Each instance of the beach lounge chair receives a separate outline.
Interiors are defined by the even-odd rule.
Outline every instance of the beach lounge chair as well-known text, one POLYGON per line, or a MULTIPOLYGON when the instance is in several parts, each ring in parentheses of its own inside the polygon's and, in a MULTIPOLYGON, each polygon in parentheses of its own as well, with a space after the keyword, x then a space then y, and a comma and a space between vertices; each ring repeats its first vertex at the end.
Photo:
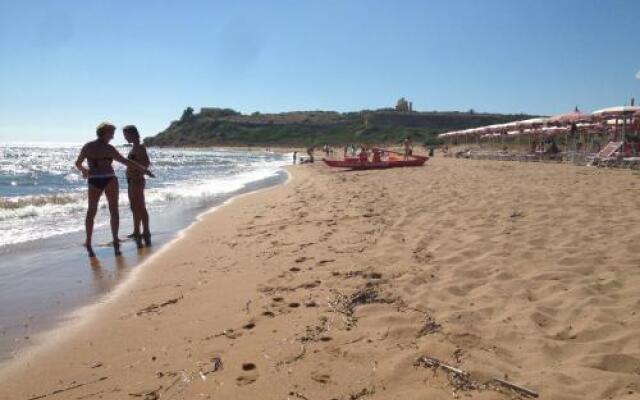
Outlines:
POLYGON ((602 160, 611 158, 620 148, 622 146, 623 142, 612 142, 614 141, 610 142, 598 153, 597 158, 602 160))
POLYGON ((618 141, 619 142, 611 141, 603 148, 598 153, 593 159, 589 165, 593 166, 596 165, 605 165, 609 166, 613 165, 616 161, 614 156, 621 148, 624 142, 618 141))

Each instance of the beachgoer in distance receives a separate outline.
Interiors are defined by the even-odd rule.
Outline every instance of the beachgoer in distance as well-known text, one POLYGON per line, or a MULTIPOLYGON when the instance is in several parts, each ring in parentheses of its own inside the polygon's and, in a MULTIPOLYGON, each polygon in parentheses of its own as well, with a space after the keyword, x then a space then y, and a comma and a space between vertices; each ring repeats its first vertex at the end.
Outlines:
POLYGON ((409 137, 408 137, 403 140, 404 154, 404 160, 408 160, 409 158, 412 154, 413 146, 409 137))
POLYGON ((115 125, 106 122, 100 124, 97 128, 96 132, 98 139, 87 143, 83 146, 75 164, 83 177, 88 179, 88 207, 85 221, 86 237, 85 246, 90 257, 96 257, 92 247, 92 236, 95 216, 100 198, 104 192, 107 198, 110 214, 110 221, 115 256, 120 256, 120 245, 118 237, 119 223, 118 201, 119 193, 118 181, 112 166, 113 159, 129 167, 138 169, 146 175, 154 176, 148 169, 134 161, 129 160, 122 156, 109 142, 113 139, 115 131, 115 125), (86 158, 89 168, 84 167, 83 163, 86 158))
POLYGON ((343 158, 347 158, 348 149, 349 145, 345 145, 343 151, 344 149, 343 158))
MULTIPOLYGON (((133 232, 131 236, 136 242, 137 248, 143 248, 142 239, 144 238, 145 246, 151 247, 151 236, 149 226, 149 218, 147 210, 144 192, 145 186, 145 180, 144 173, 137 168, 128 167, 126 172, 128 187, 128 195, 133 216, 133 232), (140 227, 142 224, 142 235, 140 227)), ((128 125, 123 128, 123 133, 126 140, 132 147, 127 158, 132 161, 136 162, 147 169, 151 164, 145 147, 140 142, 140 136, 137 128, 133 125, 128 125)))
POLYGON ((297 161, 297 151, 294 151, 293 154, 293 164, 295 165, 297 161))
POLYGON ((309 157, 309 163, 314 163, 314 154, 315 146, 311 146, 307 148, 307 153, 309 157))
POLYGON ((551 154, 556 154, 560 152, 560 150, 557 145, 555 141, 556 140, 552 140, 550 145, 546 152, 546 153, 551 154))
POLYGON ((361 148, 361 150, 359 154, 359 159, 361 163, 365 163, 368 162, 368 154, 366 149, 364 145, 362 145, 361 148))
POLYGON ((382 155, 382 151, 378 148, 373 148, 372 151, 373 155, 372 158, 372 162, 374 163, 378 163, 382 162, 382 158, 381 160, 382 155))

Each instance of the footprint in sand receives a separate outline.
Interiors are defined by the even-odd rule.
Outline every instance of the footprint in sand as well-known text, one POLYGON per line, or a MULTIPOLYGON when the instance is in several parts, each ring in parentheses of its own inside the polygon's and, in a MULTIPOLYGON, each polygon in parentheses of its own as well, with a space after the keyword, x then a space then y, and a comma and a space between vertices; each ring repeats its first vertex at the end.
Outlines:
POLYGON ((250 330, 254 328, 256 327, 254 326, 256 326, 254 322, 249 322, 242 327, 242 328, 246 330, 250 330))
POLYGON ((242 368, 243 371, 252 371, 256 369, 256 365, 253 363, 243 363, 242 368))
POLYGON ((257 380, 258 376, 256 364, 250 362, 242 364, 242 369, 246 374, 241 375, 236 378, 236 385, 241 386, 248 385, 253 383, 257 380))
POLYGON ((299 272, 300 270, 301 269, 297 267, 293 267, 289 269, 289 271, 294 272, 299 272))
POLYGON ((331 378, 329 374, 326 374, 317 372, 313 372, 311 375, 311 379, 319 383, 325 384, 329 382, 331 378))
POLYGON ((297 308, 301 305, 300 304, 296 302, 293 302, 288 305, 291 308, 297 308))

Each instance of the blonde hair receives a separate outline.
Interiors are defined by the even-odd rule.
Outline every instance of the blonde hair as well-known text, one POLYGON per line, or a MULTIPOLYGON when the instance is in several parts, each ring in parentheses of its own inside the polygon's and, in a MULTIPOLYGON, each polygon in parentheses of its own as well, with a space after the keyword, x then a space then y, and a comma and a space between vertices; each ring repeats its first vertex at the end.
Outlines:
POLYGON ((103 122, 98 125, 98 126, 96 130, 96 133, 98 137, 99 137, 103 136, 106 132, 110 130, 115 131, 116 127, 112 124, 108 122, 103 122))

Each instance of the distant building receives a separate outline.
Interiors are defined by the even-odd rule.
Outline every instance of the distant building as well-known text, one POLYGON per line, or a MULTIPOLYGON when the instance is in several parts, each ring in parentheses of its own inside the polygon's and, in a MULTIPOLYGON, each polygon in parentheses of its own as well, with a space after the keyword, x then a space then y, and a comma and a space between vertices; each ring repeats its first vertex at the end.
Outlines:
POLYGON ((411 112, 413 111, 412 102, 408 101, 403 97, 397 101, 395 108, 396 111, 401 112, 411 112))

